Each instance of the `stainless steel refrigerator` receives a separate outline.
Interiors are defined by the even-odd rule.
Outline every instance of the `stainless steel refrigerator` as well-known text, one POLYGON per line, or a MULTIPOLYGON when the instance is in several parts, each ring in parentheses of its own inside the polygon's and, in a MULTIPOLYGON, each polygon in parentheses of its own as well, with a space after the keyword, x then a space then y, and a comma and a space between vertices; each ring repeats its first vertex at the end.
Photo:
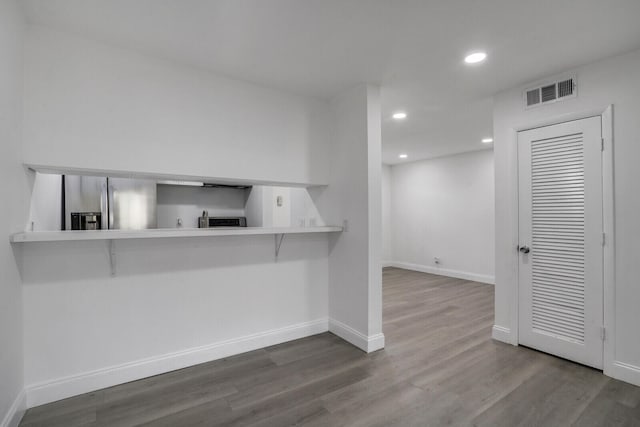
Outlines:
POLYGON ((112 229, 131 230, 157 228, 156 204, 157 206, 156 180, 96 177, 88 176, 63 175, 63 192, 64 230, 81 230, 112 229))

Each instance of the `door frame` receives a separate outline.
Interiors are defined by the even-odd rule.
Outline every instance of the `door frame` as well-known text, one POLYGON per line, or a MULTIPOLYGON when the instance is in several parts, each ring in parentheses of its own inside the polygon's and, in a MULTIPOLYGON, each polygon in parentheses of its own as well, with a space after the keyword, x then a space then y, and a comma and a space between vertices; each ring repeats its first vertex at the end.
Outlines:
POLYGON ((591 117, 601 117, 604 148, 602 159, 603 198, 603 230, 606 236, 603 251, 603 325, 606 331, 603 346, 603 370, 605 375, 614 376, 615 362, 615 254, 614 187, 614 153, 613 104, 604 108, 560 115, 554 117, 517 126, 510 128, 511 160, 513 166, 510 171, 511 181, 511 205, 516 219, 512 221, 513 251, 511 262, 515 276, 515 282, 511 289, 509 297, 510 309, 509 315, 511 327, 510 334, 510 342, 514 345, 519 345, 519 258, 517 250, 519 243, 519 211, 518 198, 519 194, 518 175, 518 133, 524 131, 533 129, 591 117))

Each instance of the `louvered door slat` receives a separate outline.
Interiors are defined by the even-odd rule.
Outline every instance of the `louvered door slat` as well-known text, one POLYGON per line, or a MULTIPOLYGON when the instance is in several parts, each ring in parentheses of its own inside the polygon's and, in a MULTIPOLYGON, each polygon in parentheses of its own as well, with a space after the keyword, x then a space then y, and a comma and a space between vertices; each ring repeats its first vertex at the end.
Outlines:
POLYGON ((580 165, 579 161, 567 159, 568 160, 548 159, 543 159, 541 160, 533 161, 531 165, 536 165, 536 167, 540 167, 544 169, 549 168, 557 167, 561 167, 567 162, 572 165, 580 165))
MULTIPOLYGON (((560 303, 549 303, 545 301, 540 301, 533 310, 534 318, 537 314, 540 318, 540 323, 545 322, 550 323, 556 320, 561 323, 567 328, 582 334, 584 332, 584 328, 576 324, 584 315, 583 311, 577 306, 582 306, 584 305, 583 301, 570 305, 571 304, 564 305, 560 303), (547 317, 543 317, 543 314, 547 314, 549 313, 553 313, 552 318, 547 317)), ((556 301, 566 301, 560 298, 556 301)))
POLYGON ((584 299, 582 295, 574 295, 566 293, 554 293, 550 292, 546 289, 536 288, 533 291, 533 301, 535 302, 534 311, 539 307, 546 306, 559 309, 564 308, 572 310, 576 312, 583 313, 584 299))
POLYGON ((564 170, 565 168, 578 169, 582 169, 582 162, 578 161, 567 161, 566 163, 562 163, 562 162, 549 165, 539 165, 539 172, 547 171, 552 170, 564 170))
POLYGON ((553 232, 553 231, 562 229, 563 230, 571 231, 576 230, 582 227, 582 224, 572 224, 570 223, 566 224, 552 223, 539 220, 537 224, 533 224, 532 228, 535 230, 544 230, 553 232))
POLYGON ((555 259, 560 259, 569 261, 574 261, 582 263, 584 258, 584 253, 568 253, 557 251, 544 251, 538 250, 536 255, 540 255, 549 257, 553 257, 555 259))
MULTIPOLYGON (((563 156, 582 155, 582 147, 579 145, 573 145, 569 147, 557 148, 553 150, 545 150, 535 151, 531 153, 535 156, 535 161, 538 165, 548 160, 550 161, 557 160, 559 156, 563 156)), ((567 161, 571 161, 576 159, 569 159, 568 157, 567 161)), ((534 177, 537 171, 533 173, 534 177)))
MULTIPOLYGON (((541 156, 546 155, 551 155, 556 154, 560 152, 572 151, 581 149, 581 140, 577 140, 574 142, 560 142, 555 145, 546 146, 542 148, 536 149, 532 149, 532 152, 536 154, 541 156)), ((538 157, 537 161, 538 160, 543 157, 538 157)))
POLYGON ((583 283, 578 280, 573 281, 566 278, 551 277, 543 275, 536 275, 537 282, 541 285, 547 285, 555 287, 562 285, 569 289, 575 288, 579 290, 584 287, 583 283))
POLYGON ((572 298, 580 300, 583 300, 582 290, 578 287, 573 286, 568 286, 563 289, 558 289, 556 285, 547 285, 539 282, 534 290, 534 295, 538 290, 545 293, 562 296, 566 296, 571 299, 572 298))

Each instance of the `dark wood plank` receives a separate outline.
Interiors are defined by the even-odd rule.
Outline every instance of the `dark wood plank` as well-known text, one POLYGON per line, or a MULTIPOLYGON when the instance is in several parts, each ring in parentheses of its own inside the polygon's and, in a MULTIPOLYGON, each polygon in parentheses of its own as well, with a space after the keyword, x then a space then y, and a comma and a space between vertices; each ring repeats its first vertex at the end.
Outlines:
POLYGON ((21 426, 265 426, 443 426, 640 426, 640 388, 604 377, 601 372, 526 348, 507 345, 491 340, 494 294, 492 286, 429 274, 390 268, 383 271, 383 312, 386 346, 384 350, 367 355, 332 334, 326 333, 114 387, 31 409, 26 413, 21 426))

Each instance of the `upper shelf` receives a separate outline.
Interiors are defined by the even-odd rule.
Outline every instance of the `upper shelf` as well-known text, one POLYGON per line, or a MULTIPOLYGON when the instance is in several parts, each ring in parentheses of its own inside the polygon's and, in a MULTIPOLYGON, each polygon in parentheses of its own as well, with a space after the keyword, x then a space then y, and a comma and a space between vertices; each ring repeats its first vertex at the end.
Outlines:
POLYGON ((220 177, 189 175, 171 174, 166 174, 149 172, 96 169, 90 169, 73 167, 49 165, 42 165, 26 163, 26 167, 37 172, 52 174, 83 175, 88 176, 98 176, 128 178, 141 179, 151 179, 161 181, 189 181, 202 182, 226 185, 234 185, 245 186, 258 185, 309 188, 310 187, 321 187, 329 185, 323 182, 293 182, 273 180, 251 179, 241 179, 226 177, 220 177))
POLYGON ((342 227, 334 226, 319 226, 315 227, 253 227, 231 228, 187 229, 159 229, 137 230, 108 230, 86 231, 51 231, 21 232, 10 235, 10 242, 15 243, 40 242, 63 241, 98 240, 142 239, 155 238, 202 237, 225 236, 269 235, 288 234, 321 233, 342 232, 342 227))

